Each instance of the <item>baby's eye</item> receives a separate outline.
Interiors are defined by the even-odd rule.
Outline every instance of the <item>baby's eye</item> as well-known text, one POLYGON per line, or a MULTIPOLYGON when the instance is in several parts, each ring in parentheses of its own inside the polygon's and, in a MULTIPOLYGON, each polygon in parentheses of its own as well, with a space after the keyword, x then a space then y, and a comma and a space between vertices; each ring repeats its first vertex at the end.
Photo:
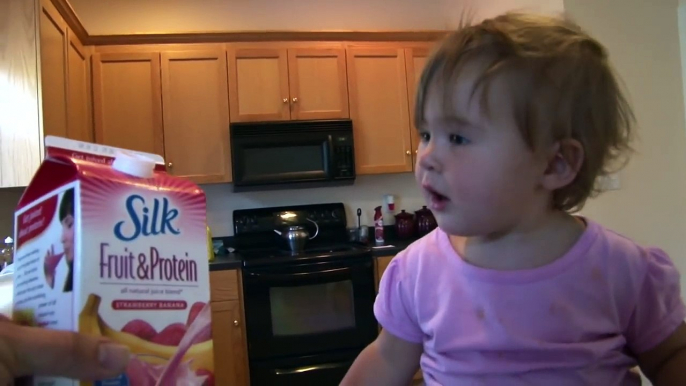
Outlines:
POLYGON ((469 140, 462 136, 454 134, 453 134, 451 135, 450 136, 450 142, 457 145, 464 145, 469 143, 469 140))
POLYGON ((423 132, 419 132, 420 139, 425 142, 428 142, 430 139, 430 134, 427 132, 421 131, 423 132))

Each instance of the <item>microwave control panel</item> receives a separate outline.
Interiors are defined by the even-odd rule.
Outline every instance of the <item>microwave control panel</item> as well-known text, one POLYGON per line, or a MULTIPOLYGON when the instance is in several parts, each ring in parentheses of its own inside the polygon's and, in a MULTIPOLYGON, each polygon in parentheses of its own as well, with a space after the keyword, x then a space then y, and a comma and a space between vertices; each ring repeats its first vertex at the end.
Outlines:
POLYGON ((333 146, 333 178, 347 178, 354 177, 355 173, 354 150, 352 135, 348 134, 342 134, 338 135, 332 135, 333 146))

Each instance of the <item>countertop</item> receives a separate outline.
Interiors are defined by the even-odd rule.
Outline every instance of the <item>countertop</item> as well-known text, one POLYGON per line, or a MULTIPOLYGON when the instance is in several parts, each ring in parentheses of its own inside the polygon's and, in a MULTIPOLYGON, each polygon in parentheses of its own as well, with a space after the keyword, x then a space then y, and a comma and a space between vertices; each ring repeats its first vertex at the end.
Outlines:
POLYGON ((377 257, 395 255, 406 248, 417 239, 408 239, 406 240, 388 240, 383 244, 379 245, 375 244, 370 245, 372 248, 373 257, 377 257))
POLYGON ((210 271, 230 270, 234 269, 238 269, 242 266, 242 262, 238 254, 232 253, 227 254, 229 255, 219 255, 215 256, 215 260, 209 263, 210 271))

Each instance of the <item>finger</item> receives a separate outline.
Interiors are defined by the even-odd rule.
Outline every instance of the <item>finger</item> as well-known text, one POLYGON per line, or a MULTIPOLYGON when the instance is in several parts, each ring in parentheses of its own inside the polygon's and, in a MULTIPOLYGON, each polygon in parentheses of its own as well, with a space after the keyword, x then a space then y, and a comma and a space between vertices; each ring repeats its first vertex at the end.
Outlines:
POLYGON ((43 375, 63 377, 82 380, 96 380, 114 377, 124 372, 128 363, 130 355, 127 347, 115 344, 100 337, 96 337, 65 331, 11 325, 11 327, 1 332, 2 340, 7 343, 15 360, 10 362, 9 371, 16 377, 28 375, 43 375))

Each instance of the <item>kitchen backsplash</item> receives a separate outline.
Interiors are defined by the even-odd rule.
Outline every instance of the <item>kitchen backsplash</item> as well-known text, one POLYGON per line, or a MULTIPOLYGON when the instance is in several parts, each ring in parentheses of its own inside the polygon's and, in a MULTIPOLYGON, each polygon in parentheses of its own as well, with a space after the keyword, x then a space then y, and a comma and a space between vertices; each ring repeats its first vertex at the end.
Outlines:
MULTIPOLYGON (((214 236, 229 236, 233 234, 232 225, 233 210, 239 209, 274 206, 309 204, 332 202, 343 202, 346 207, 349 226, 356 225, 357 220, 356 209, 362 208, 361 224, 372 225, 374 207, 382 205, 384 194, 394 194, 396 213, 403 209, 412 212, 422 207, 423 201, 412 173, 359 176, 352 186, 309 189, 279 190, 238 193, 232 193, 232 184, 202 185, 207 195, 208 209, 208 221, 214 236)), ((13 213, 23 189, 0 189, 0 238, 13 234, 13 213)))
POLYGON ((358 176, 354 184, 350 186, 309 189, 280 190, 257 192, 233 193, 232 186, 226 184, 201 186, 207 194, 208 212, 208 221, 214 236, 233 236, 232 223, 233 210, 251 208, 290 205, 312 204, 334 202, 343 202, 346 207, 348 223, 351 227, 357 223, 356 208, 362 208, 361 224, 372 225, 374 208, 383 204, 383 194, 393 194, 395 199, 395 208, 398 213, 403 209, 409 212, 413 212, 421 208, 424 202, 412 173, 404 173, 368 176, 358 176))

